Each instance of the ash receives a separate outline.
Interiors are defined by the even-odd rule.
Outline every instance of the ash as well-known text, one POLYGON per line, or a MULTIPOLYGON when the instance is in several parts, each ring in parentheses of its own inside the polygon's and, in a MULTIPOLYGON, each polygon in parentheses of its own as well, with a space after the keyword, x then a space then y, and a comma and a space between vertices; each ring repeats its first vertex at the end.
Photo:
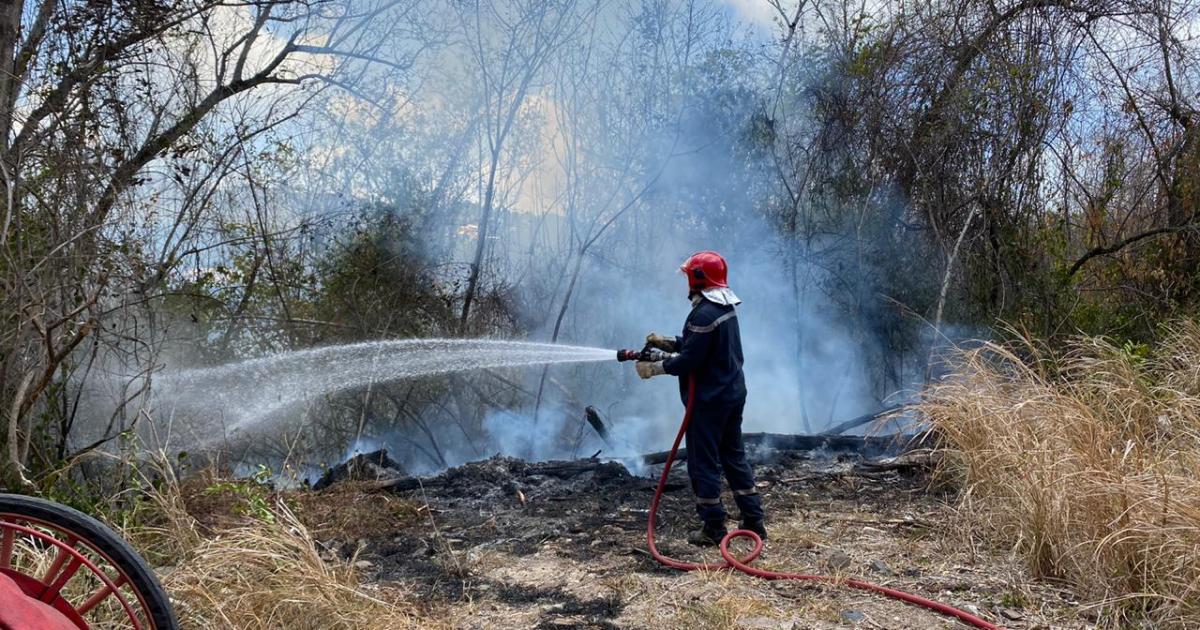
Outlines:
MULTIPOLYGON (((534 462, 499 456, 449 469, 433 477, 401 479, 387 482, 389 490, 419 505, 424 518, 370 538, 325 543, 330 552, 364 559, 372 578, 380 582, 401 582, 418 588, 433 602, 453 603, 487 597, 514 604, 563 603, 572 616, 589 620, 585 627, 604 627, 621 612, 609 598, 581 601, 554 589, 532 592, 495 580, 479 568, 487 557, 526 558, 550 550, 557 556, 583 562, 598 560, 627 564, 627 571, 661 575, 671 571, 656 564, 645 552, 645 531, 649 502, 662 467, 653 467, 654 478, 632 475, 620 462, 593 460, 534 462)), ((804 510, 813 496, 843 495, 857 501, 877 486, 884 500, 900 487, 910 490, 921 487, 923 475, 898 465, 879 471, 879 461, 855 453, 827 454, 759 448, 751 453, 768 514, 804 510), (840 481, 853 476, 858 481, 848 485, 840 481)), ((694 506, 686 475, 686 464, 681 463, 671 472, 660 515, 659 544, 669 556, 696 558, 702 553, 684 542, 688 529, 695 526, 694 506)), ((736 517, 733 499, 726 493, 726 505, 736 517)))

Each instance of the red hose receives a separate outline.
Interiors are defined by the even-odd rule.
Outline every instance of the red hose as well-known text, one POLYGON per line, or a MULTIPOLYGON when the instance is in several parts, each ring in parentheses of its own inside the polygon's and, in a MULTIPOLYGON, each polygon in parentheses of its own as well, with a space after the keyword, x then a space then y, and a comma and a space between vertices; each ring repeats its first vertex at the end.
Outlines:
POLYGON ((1002 630, 999 626, 951 606, 909 593, 854 579, 839 579, 831 576, 778 572, 756 568, 750 565, 760 554, 763 548, 763 542, 757 534, 748 530, 735 530, 727 534, 720 542, 720 552, 724 562, 718 563, 688 563, 668 558, 658 551, 655 542, 655 527, 658 508, 671 467, 691 419, 695 394, 695 383, 689 380, 688 400, 684 417, 666 462, 650 506, 647 531, 647 543, 652 556, 663 565, 683 571, 732 569, 757 577, 770 580, 801 580, 831 583, 874 592, 926 608, 945 615, 955 617, 972 626, 988 630, 1002 630), (728 548, 729 543, 736 538, 747 538, 754 542, 754 548, 743 558, 736 558, 728 548))

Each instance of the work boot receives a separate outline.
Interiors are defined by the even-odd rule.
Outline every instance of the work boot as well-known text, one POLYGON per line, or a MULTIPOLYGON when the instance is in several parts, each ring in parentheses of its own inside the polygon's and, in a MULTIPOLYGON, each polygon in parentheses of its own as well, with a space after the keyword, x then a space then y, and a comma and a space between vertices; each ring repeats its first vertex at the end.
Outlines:
POLYGON ((703 547, 717 546, 727 533, 724 523, 705 523, 700 530, 691 532, 688 537, 688 543, 692 545, 703 547))
POLYGON ((741 520, 740 529, 751 531, 758 535, 761 540, 766 541, 768 537, 764 522, 764 521, 760 519, 758 520, 741 520))

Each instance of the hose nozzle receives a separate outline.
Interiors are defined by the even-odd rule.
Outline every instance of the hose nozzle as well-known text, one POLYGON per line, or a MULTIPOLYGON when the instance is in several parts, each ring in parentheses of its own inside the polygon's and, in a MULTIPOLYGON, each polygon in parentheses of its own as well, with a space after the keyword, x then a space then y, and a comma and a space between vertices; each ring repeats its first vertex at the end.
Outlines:
POLYGON ((641 357, 644 351, 644 350, 622 349, 617 350, 617 361, 621 362, 642 360, 641 357))
POLYGON ((632 361, 643 361, 654 362, 661 361, 667 358, 671 355, 649 345, 640 350, 622 349, 617 351, 617 359, 619 362, 632 361))

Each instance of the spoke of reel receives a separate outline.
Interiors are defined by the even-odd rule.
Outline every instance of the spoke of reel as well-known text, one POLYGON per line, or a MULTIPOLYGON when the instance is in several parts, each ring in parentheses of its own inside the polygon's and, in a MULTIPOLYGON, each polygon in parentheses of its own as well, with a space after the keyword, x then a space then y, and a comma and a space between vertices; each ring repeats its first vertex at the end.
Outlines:
POLYGON ((127 577, 123 574, 119 574, 118 577, 112 580, 113 586, 102 584, 100 588, 87 598, 76 610, 80 616, 85 616, 101 602, 114 594, 114 587, 118 589, 122 587, 127 582, 127 577))
POLYGON ((4 522, 0 521, 0 569, 6 569, 11 567, 11 560, 15 534, 13 529, 4 526, 4 522))
POLYGON ((68 581, 72 578, 82 565, 82 558, 78 556, 72 555, 71 559, 66 568, 59 573, 43 593, 40 599, 46 603, 53 601, 59 594, 68 581))
POLYGON ((51 601, 58 593, 67 580, 78 570, 82 563, 78 553, 74 548, 78 541, 76 537, 69 534, 63 542, 65 546, 59 548, 58 553, 50 566, 41 581, 48 585, 42 594, 40 599, 45 602, 51 601), (68 557, 72 560, 64 571, 63 566, 67 563, 68 557))

